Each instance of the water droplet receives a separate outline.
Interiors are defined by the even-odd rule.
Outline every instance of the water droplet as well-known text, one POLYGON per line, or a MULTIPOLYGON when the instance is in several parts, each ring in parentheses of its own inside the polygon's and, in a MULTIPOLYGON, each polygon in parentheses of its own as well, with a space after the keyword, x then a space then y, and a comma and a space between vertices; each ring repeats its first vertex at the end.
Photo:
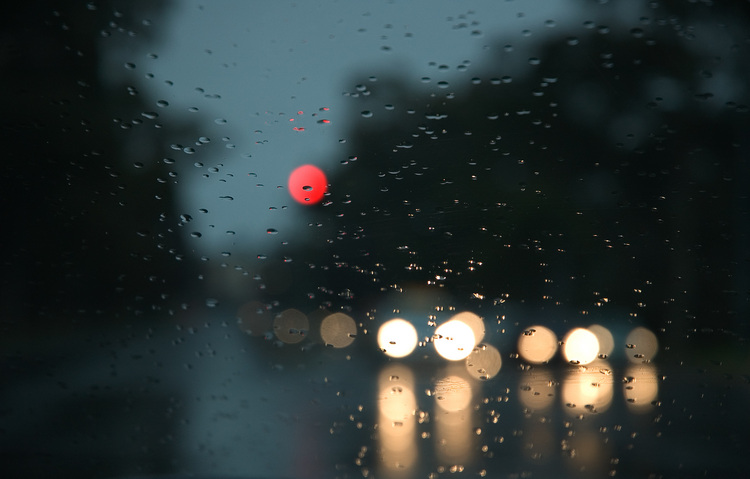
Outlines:
POLYGON ((162 108, 165 107, 169 106, 169 103, 165 100, 159 100, 156 102, 157 106, 162 107, 162 108))
POLYGON ((198 238, 202 237, 202 234, 199 232, 192 232, 191 235, 191 237, 198 238))
POLYGON ((362 117, 367 118, 369 118, 373 116, 373 114, 371 111, 367 110, 361 112, 362 117))
POLYGON ((213 308, 219 305, 219 301, 217 299, 211 298, 207 298, 206 301, 206 306, 210 308, 213 308))
POLYGON ((269 234, 273 235, 278 234, 278 231, 276 229, 272 228, 268 228, 267 230, 267 234, 269 234))
POLYGON ((134 63, 130 62, 126 62, 124 65, 125 68, 129 70, 133 70, 137 67, 136 66, 134 63))
POLYGON ((157 113, 153 112, 143 112, 141 115, 146 118, 152 120, 158 118, 159 115, 157 113))

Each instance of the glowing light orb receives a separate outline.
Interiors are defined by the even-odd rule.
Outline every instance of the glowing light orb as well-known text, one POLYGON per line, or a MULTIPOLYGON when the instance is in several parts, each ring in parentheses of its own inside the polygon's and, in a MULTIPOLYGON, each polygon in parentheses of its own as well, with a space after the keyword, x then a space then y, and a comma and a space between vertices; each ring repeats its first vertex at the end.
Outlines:
POLYGON ((476 379, 483 380, 488 380, 495 376, 500 370, 502 365, 502 361, 500 353, 494 346, 487 344, 479 344, 474 349, 470 355, 466 359, 466 367, 469 374, 476 379))
POLYGON ((553 331, 543 326, 536 325, 527 329, 519 336, 518 345, 518 352, 525 360, 531 363, 538 364, 547 362, 553 357, 557 350, 557 337, 553 331))
POLYGON ((465 311, 457 314, 451 317, 450 320, 454 320, 462 322, 469 326, 473 330, 475 343, 476 344, 480 343, 483 339, 485 334, 485 329, 483 321, 479 316, 472 312, 465 311))
POLYGON ((612 333, 605 327, 600 325, 595 324, 586 328, 596 336, 599 344, 599 356, 604 359, 612 353, 615 344, 612 333))
POLYGON ((287 309, 278 314, 273 320, 273 330, 278 339, 287 344, 293 344, 304 340, 307 335, 309 328, 309 321, 306 315, 300 311, 295 309, 287 309))
POLYGON ((599 343, 596 335, 587 329, 578 328, 569 332, 564 341, 563 354, 568 361, 575 364, 586 364, 590 363, 596 359, 599 353, 599 343))
POLYGON ((293 170, 289 176, 288 185, 290 194, 294 200, 302 204, 309 205, 319 203, 322 199, 327 190, 327 178, 321 169, 312 165, 303 165, 293 170))
POLYGON ((325 344, 337 348, 344 348, 350 345, 354 340, 357 333, 357 329, 355 321, 349 316, 343 313, 333 313, 323 319, 320 328, 321 337, 325 344))
POLYGON ((455 361, 464 359, 471 354, 476 343, 474 333, 471 327, 465 323, 459 320, 451 320, 437 327, 434 336, 434 342, 435 348, 439 355, 448 360, 455 361))
POLYGON ((386 355, 396 358, 401 358, 409 355, 416 347, 418 341, 417 332, 414 326, 406 320, 397 318, 388 321, 380 327, 377 338, 379 347, 386 355))
POLYGON ((639 363, 650 362, 656 355, 658 351, 658 340, 655 334, 648 329, 643 327, 637 327, 630 332, 626 338, 626 351, 628 360, 633 363, 639 363))

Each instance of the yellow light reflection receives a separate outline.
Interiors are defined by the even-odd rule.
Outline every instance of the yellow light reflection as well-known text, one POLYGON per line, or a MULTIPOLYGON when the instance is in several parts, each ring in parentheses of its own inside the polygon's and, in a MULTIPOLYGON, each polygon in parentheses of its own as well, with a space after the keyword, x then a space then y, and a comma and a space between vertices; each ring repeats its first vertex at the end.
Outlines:
POLYGON ((434 394, 436 398, 436 404, 445 411, 454 412, 467 408, 472 398, 472 389, 470 384, 463 377, 452 375, 444 378, 436 382, 434 394))
POLYGON ((277 337, 283 342, 289 344, 297 343, 303 340, 307 335, 309 328, 309 321, 306 315, 300 311, 295 309, 287 309, 278 314, 273 321, 273 330, 277 337))
POLYGON ((626 355, 629 361, 636 363, 642 363, 651 361, 656 355, 658 351, 658 340, 655 334, 646 328, 642 327, 635 327, 628 335, 626 339, 626 355))
POLYGON ((380 467, 385 468, 384 475, 391 477, 411 477, 413 473, 413 466, 418 462, 416 416, 417 403, 414 388, 414 377, 412 371, 406 366, 402 364, 389 364, 381 370, 378 383, 378 438, 380 461, 380 467))
POLYGON ((502 361, 500 353, 494 346, 486 344, 480 344, 475 347, 470 355, 466 359, 466 367, 468 372, 473 378, 481 380, 488 380, 494 377, 500 370, 502 365, 502 361))
POLYGON ((576 364, 588 364, 597 359, 599 352, 599 344, 596 336, 591 331, 581 328, 576 328, 568 333, 564 340, 563 353, 567 361, 576 364))
POLYGON ((334 313, 324 318, 321 324, 320 329, 321 338, 325 344, 338 348, 344 348, 350 345, 354 340, 357 333, 357 329, 355 321, 349 316, 343 313, 334 313))
POLYGON ((520 390, 519 399, 524 406, 531 411, 543 411, 548 409, 553 403, 556 396, 556 390, 557 384, 552 375, 549 371, 542 369, 535 368, 524 373, 520 381, 520 390))
POLYGON ((450 320, 437 328, 434 335, 434 346, 439 355, 448 360, 455 361, 465 359, 473 350, 476 343, 474 333, 471 327, 462 321, 456 320, 450 320))
POLYGON ((557 336, 549 329, 543 326, 536 325, 529 328, 520 336, 517 345, 519 354, 527 361, 535 364, 539 364, 547 362, 553 357, 557 350, 557 336))
POLYGON ((581 415, 604 412, 610 407, 614 392, 613 379, 610 366, 607 362, 603 361, 595 368, 582 367, 571 370, 563 381, 561 391, 561 399, 565 410, 572 415, 581 415))
POLYGON ((653 402, 657 400, 659 387, 658 385, 659 379, 657 370, 653 365, 647 364, 637 366, 630 366, 626 371, 626 375, 623 386, 623 392, 629 411, 636 413, 643 413, 648 412, 654 407, 653 402))
POLYGON ((401 358, 409 355, 416 348, 418 340, 417 332, 414 326, 404 319, 397 318, 388 321, 380 327, 377 338, 379 347, 386 355, 396 358, 401 358))
POLYGON ((450 374, 436 382, 435 389, 436 408, 434 412, 435 438, 436 453, 440 462, 447 467, 458 466, 464 467, 473 461, 473 451, 477 451, 476 442, 481 430, 476 429, 472 416, 473 410, 471 406, 473 392, 470 383, 465 379, 456 374, 450 374))
POLYGON ((614 349, 614 339, 612 334, 606 327, 596 324, 586 328, 596 336, 599 344, 599 356, 604 359, 605 359, 611 354, 614 349))

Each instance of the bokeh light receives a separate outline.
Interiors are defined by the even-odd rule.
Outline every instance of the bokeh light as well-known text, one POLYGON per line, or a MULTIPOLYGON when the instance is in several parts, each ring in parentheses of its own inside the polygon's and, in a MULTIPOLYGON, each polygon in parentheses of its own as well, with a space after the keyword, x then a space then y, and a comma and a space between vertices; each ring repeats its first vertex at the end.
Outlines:
POLYGON ((294 200, 302 204, 315 204, 321 201, 327 190, 327 178, 321 169, 312 165, 303 165, 293 170, 290 175, 288 181, 288 186, 290 194, 294 200))
POLYGON ((500 370, 502 365, 502 361, 500 353, 494 346, 487 344, 478 344, 466 359, 466 368, 470 376, 476 379, 483 380, 487 380, 493 378, 500 370))
POLYGON ((307 336, 309 329, 309 321, 306 315, 297 309, 287 309, 278 314, 273 321, 273 330, 278 339, 287 344, 292 344, 300 342, 307 336))
POLYGON ((627 336, 625 342, 626 355, 629 361, 633 363, 642 363, 651 361, 656 355, 658 351, 658 340, 655 334, 647 328, 641 327, 636 327, 627 336))
POLYGON ((606 359, 610 355, 614 349, 614 339, 612 333, 605 327, 601 325, 595 324, 588 327, 587 329, 595 335, 599 344, 599 357, 606 359))
POLYGON ((459 321, 470 327, 474 335, 475 344, 479 343, 484 339, 485 331, 484 322, 476 313, 465 311, 455 315, 450 318, 450 321, 459 321))
POLYGON ((410 323, 404 319, 396 318, 385 322, 379 329, 377 339, 379 348, 387 355, 391 357, 398 358, 406 357, 413 352, 417 345, 418 339, 416 328, 410 323))
POLYGON ((534 364, 539 364, 547 362, 555 355, 558 346, 557 341, 557 337, 553 331, 543 326, 535 325, 525 330, 519 338, 517 347, 519 353, 524 360, 534 364))
POLYGON ((451 320, 439 326, 434 333, 434 346, 439 355, 448 360, 455 361, 465 359, 473 350, 476 343, 474 333, 471 327, 462 321, 456 320, 451 320))
POLYGON ((350 345, 355 339, 357 332, 357 327, 355 321, 349 316, 343 313, 333 313, 324 318, 320 326, 320 331, 321 337, 325 345, 332 346, 335 348, 344 348, 350 345))
POLYGON ((574 364, 588 364, 597 359, 599 352, 599 344, 596 335, 587 329, 581 328, 576 328, 569 332, 564 339, 563 352, 566 360, 574 364))

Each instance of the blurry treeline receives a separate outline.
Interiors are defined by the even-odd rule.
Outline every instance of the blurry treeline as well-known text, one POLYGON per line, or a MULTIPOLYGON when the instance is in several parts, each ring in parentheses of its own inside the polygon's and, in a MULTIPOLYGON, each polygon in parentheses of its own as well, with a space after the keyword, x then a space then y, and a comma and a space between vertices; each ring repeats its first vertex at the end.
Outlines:
POLYGON ((546 313, 554 321, 556 311, 579 311, 581 322, 598 320, 610 324, 643 323, 682 342, 696 332, 719 338, 748 332, 748 130, 748 48, 746 4, 722 7, 695 4, 672 9, 654 4, 638 22, 625 26, 613 18, 611 26, 589 21, 571 32, 561 28, 538 45, 516 38, 498 38, 481 64, 460 67, 435 64, 435 74, 421 83, 392 72, 363 72, 352 80, 349 155, 330 180, 329 200, 309 211, 309 240, 291 255, 293 263, 268 265, 266 297, 286 305, 312 302, 326 308, 363 312, 376 307, 383 294, 427 288, 450 295, 458 306, 520 304, 546 313))
POLYGON ((0 64, 3 145, 2 192, 4 196, 3 221, 2 311, 7 328, 39 332, 38 326, 61 327, 96 316, 133 315, 160 309, 170 295, 184 284, 178 260, 179 240, 169 229, 178 222, 170 216, 175 208, 168 167, 162 160, 167 154, 162 135, 187 131, 189 124, 172 121, 160 126, 160 119, 152 114, 157 108, 146 103, 124 65, 120 65, 122 80, 111 86, 101 82, 107 42, 133 47, 153 40, 155 34, 149 22, 170 5, 166 2, 35 2, 13 3, 0 21, 3 48, 0 64))

